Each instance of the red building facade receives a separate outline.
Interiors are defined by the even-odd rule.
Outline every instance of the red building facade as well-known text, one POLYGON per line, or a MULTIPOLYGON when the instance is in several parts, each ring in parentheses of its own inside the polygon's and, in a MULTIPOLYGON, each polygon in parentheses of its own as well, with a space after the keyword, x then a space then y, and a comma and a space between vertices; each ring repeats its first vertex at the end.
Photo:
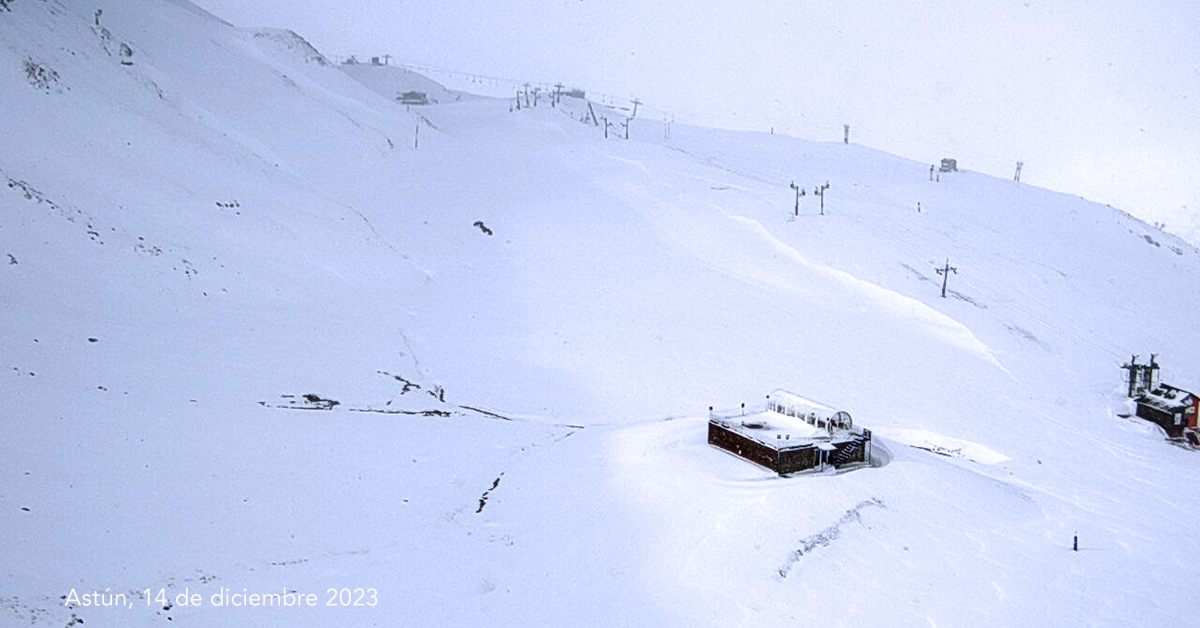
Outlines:
POLYGON ((1197 430, 1197 421, 1200 414, 1200 396, 1185 390, 1165 384, 1161 384, 1152 390, 1136 398, 1136 415, 1160 425, 1171 438, 1185 438, 1193 446, 1200 446, 1200 434, 1197 430))

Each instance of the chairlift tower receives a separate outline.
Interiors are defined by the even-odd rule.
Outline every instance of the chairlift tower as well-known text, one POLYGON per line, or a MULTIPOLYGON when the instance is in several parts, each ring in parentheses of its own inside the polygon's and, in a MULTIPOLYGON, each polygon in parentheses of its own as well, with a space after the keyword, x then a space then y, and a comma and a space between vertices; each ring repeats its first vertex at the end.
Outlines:
POLYGON ((801 196, 805 196, 806 192, 805 188, 796 185, 793 180, 790 184, 790 188, 795 191, 795 201, 794 216, 798 217, 799 211, 799 200, 801 196))
POLYGON ((938 274, 943 276, 943 284, 941 294, 941 298, 946 298, 947 285, 948 281, 948 277, 951 272, 957 274, 957 268, 949 265, 948 258, 944 267, 935 269, 938 274))

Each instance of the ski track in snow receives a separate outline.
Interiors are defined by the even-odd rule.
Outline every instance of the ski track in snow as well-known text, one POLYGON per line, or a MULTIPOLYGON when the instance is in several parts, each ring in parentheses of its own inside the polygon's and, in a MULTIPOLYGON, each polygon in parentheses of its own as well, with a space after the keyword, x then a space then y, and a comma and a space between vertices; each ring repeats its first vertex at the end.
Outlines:
POLYGON ((862 511, 870 507, 886 508, 883 502, 876 498, 865 500, 845 512, 845 514, 834 523, 820 532, 801 539, 800 547, 793 552, 779 569, 778 574, 780 578, 785 579, 791 575, 797 564, 805 555, 816 549, 829 546, 840 537, 843 528, 851 523, 863 524, 862 511))

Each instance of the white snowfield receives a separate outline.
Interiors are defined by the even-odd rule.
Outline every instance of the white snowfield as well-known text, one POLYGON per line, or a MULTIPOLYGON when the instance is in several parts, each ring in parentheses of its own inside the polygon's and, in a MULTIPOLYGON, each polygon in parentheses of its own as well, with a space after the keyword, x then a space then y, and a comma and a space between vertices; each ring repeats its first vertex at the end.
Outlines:
POLYGON ((632 120, 595 105, 614 125, 607 140, 577 99, 514 110, 512 101, 476 98, 409 108, 394 101, 408 74, 395 67, 356 67, 356 80, 288 31, 233 27, 183 1, 10 0, 0 10, 0 422, 0 624, 8 626, 396 626, 1193 626, 1200 603, 1198 453, 1169 443, 1155 425, 1125 417, 1121 363, 1156 351, 1165 382, 1200 389, 1200 253, 1181 241, 1106 205, 963 171, 930 182, 926 165, 856 146, 632 120), (874 432, 877 467, 785 478, 705 444, 707 408, 758 405, 777 387, 823 401, 874 432), (791 181, 808 189, 796 218, 791 181), (954 265, 944 300, 937 267, 954 265), (811 190, 828 182, 824 217, 811 190))

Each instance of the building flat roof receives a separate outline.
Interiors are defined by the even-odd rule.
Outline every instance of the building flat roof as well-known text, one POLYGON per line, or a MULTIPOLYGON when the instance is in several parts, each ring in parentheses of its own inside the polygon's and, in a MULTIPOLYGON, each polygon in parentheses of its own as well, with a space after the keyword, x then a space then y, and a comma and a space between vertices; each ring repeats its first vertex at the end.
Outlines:
POLYGON ((791 447, 801 447, 847 441, 853 439, 853 434, 848 430, 836 429, 831 436, 829 431, 815 426, 800 418, 788 416, 774 412, 767 411, 748 414, 744 416, 710 419, 714 422, 740 435, 775 449, 783 449, 791 447))
POLYGON ((1188 391, 1164 384, 1154 390, 1138 398, 1138 402, 1164 411, 1173 412, 1185 410, 1191 403, 1191 398, 1195 396, 1188 391))

